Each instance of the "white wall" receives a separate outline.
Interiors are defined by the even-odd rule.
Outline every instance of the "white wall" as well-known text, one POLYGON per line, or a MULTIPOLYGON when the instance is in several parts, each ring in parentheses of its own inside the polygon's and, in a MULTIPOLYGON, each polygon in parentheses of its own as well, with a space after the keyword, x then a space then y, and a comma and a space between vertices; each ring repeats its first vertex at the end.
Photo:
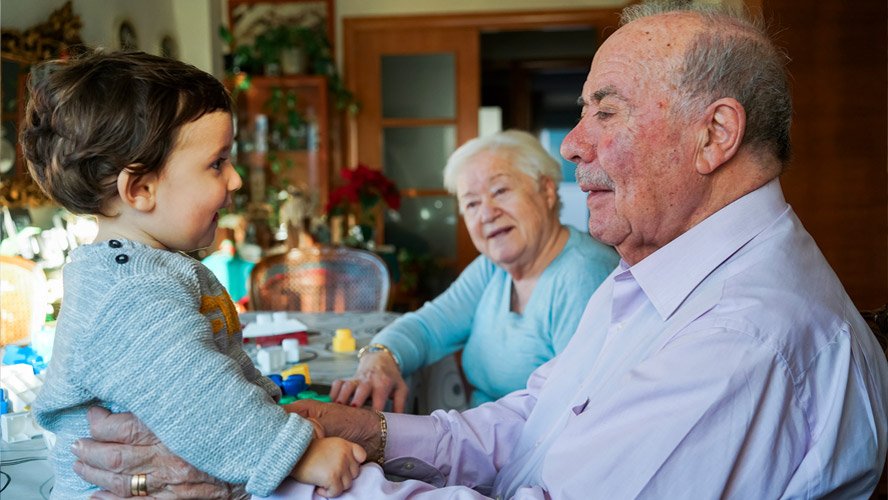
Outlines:
MULTIPOLYGON (((87 45, 118 49, 117 28, 122 20, 127 19, 134 25, 139 41, 139 48, 146 52, 158 54, 160 41, 163 36, 170 35, 178 42, 180 59, 221 77, 221 55, 217 33, 221 10, 218 0, 72 0, 74 13, 79 15, 82 22, 81 37, 87 45)), ((0 9, 0 27, 24 30, 47 20, 51 12, 63 6, 66 0, 4 0, 0 9)))

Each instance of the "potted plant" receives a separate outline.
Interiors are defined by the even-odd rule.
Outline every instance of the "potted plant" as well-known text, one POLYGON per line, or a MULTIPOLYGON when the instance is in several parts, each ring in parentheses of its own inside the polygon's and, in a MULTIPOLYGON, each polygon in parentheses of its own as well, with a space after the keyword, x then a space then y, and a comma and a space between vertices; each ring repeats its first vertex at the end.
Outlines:
POLYGON ((372 250, 375 245, 374 231, 376 226, 376 217, 383 203, 393 210, 399 210, 401 201, 400 193, 395 183, 386 177, 381 171, 359 164, 355 169, 343 168, 339 174, 345 183, 331 192, 325 210, 328 217, 343 216, 352 224, 348 231, 348 235, 345 241, 348 245, 372 250))
MULTIPOLYGON (((329 40, 322 29, 295 25, 271 25, 257 37, 252 45, 238 44, 227 27, 220 25, 220 36, 232 49, 230 59, 229 70, 233 75, 238 73, 275 75, 284 67, 302 66, 310 74, 322 75, 326 77, 330 91, 334 97, 337 109, 357 113, 359 106, 352 93, 345 86, 333 58, 329 40), (299 58, 307 60, 307 64, 292 61, 299 58), (304 56, 294 55, 294 51, 305 54, 304 56)), ((240 80, 248 87, 250 78, 244 78, 240 80)))

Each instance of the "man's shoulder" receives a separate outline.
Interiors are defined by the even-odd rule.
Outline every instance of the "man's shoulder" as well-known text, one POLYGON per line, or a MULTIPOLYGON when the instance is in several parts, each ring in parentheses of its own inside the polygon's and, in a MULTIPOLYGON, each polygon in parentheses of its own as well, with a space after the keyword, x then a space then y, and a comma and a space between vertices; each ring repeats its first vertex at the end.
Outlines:
POLYGON ((819 354, 845 336, 856 338, 870 333, 841 283, 811 237, 795 219, 787 228, 764 233, 718 269, 708 280, 721 289, 721 296, 717 305, 706 315, 729 328, 737 330, 774 350, 776 354, 783 358, 792 372, 798 374, 807 369, 819 354))

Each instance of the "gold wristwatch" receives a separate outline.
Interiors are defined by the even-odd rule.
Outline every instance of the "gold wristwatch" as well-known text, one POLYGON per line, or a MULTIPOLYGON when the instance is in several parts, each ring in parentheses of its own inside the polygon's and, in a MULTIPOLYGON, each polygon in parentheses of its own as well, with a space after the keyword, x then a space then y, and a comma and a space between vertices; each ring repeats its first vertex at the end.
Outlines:
POLYGON ((389 354, 395 362, 399 369, 400 368, 400 364, 397 358, 394 354, 389 348, 384 345, 377 343, 373 343, 365 346, 361 348, 358 352, 357 357, 358 359, 362 358, 365 354, 370 353, 385 352, 389 354))

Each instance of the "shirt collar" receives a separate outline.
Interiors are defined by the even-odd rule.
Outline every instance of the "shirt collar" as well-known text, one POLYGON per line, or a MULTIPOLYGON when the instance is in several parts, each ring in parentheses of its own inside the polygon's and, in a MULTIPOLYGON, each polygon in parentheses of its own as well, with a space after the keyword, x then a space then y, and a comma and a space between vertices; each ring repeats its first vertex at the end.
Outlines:
POLYGON ((702 221, 672 241, 628 269, 662 318, 666 320, 707 276, 733 254, 767 227, 781 214, 789 208, 783 196, 779 180, 775 178, 765 185, 731 203, 702 221))

